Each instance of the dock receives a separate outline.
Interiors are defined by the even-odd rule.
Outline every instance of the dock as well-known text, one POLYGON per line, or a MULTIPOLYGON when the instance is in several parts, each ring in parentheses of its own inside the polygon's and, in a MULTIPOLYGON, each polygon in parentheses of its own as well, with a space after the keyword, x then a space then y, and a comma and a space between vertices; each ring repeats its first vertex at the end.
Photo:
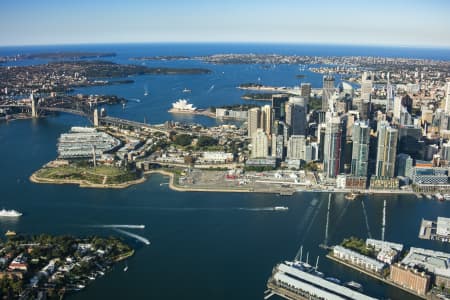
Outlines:
POLYGON ((334 261, 344 265, 355 270, 365 274, 384 283, 388 284, 394 287, 398 288, 415 296, 424 299, 428 299, 427 297, 420 295, 417 294, 412 291, 397 284, 393 282, 387 278, 382 277, 382 276, 364 269, 351 263, 335 257, 331 254, 327 254, 326 257, 334 261))
POLYGON ((434 239, 432 238, 436 231, 436 224, 433 222, 429 220, 422 219, 418 237, 421 239, 428 239, 426 240, 434 239))

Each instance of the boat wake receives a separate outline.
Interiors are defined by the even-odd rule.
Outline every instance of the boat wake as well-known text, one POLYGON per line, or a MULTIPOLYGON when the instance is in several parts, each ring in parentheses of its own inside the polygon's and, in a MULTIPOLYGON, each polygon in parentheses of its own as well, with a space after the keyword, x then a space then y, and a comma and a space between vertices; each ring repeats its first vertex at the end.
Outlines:
POLYGON ((371 238, 372 238, 369 225, 368 218, 364 202, 364 200, 361 201, 362 204, 363 212, 365 220, 367 232, 368 232, 368 237, 371 238))
POLYGON ((212 92, 214 90, 215 86, 214 83, 209 89, 207 92, 208 93, 212 92))
POLYGON ((127 100, 139 103, 141 102, 141 100, 137 98, 130 98, 127 100))
POLYGON ((116 228, 114 228, 114 230, 125 235, 136 239, 137 240, 142 242, 147 245, 150 245, 150 241, 144 237, 141 236, 124 230, 116 228))
POLYGON ((288 210, 288 208, 279 206, 279 207, 275 206, 277 207, 269 207, 249 208, 245 207, 219 208, 210 208, 206 207, 202 208, 199 207, 195 208, 152 208, 153 210, 174 211, 184 211, 188 212, 193 211, 247 211, 251 212, 270 211, 284 211, 288 210))
POLYGON ((120 224, 112 224, 110 225, 96 225, 90 226, 88 227, 101 228, 121 228, 138 229, 145 229, 145 225, 138 225, 120 224))

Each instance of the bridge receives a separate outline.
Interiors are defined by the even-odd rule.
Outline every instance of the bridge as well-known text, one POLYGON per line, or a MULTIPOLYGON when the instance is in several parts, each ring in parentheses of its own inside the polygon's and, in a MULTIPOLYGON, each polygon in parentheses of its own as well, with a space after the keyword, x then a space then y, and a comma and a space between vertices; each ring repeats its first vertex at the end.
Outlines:
POLYGON ((63 98, 56 101, 46 101, 40 104, 36 102, 32 95, 29 103, 14 102, 5 104, 0 104, 0 108, 17 108, 31 112, 32 117, 36 118, 43 112, 58 112, 81 116, 86 118, 96 126, 114 126, 122 128, 144 130, 152 132, 159 132, 168 135, 169 131, 165 129, 154 126, 148 124, 120 118, 108 116, 99 116, 98 110, 95 104, 89 103, 74 103, 74 100, 68 97, 63 98))

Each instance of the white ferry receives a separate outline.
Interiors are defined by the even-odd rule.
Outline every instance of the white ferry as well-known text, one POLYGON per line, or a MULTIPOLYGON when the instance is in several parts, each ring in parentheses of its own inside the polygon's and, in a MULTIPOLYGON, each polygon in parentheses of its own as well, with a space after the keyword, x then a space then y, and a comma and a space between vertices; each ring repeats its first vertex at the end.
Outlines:
POLYGON ((0 217, 18 217, 22 216, 22 213, 19 212, 15 210, 9 210, 3 209, 1 210, 0 211, 0 217))

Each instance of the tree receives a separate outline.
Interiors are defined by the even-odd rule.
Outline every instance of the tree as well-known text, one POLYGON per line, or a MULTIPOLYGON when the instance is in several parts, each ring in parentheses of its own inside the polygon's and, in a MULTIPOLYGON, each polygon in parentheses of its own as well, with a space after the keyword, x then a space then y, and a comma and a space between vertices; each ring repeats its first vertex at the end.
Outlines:
POLYGON ((197 145, 200 147, 205 147, 217 145, 218 141, 218 140, 212 137, 208 136, 200 136, 198 139, 197 145))
POLYGON ((192 137, 190 135, 186 134, 179 134, 174 137, 174 143, 181 146, 187 146, 191 144, 192 142, 192 137))

